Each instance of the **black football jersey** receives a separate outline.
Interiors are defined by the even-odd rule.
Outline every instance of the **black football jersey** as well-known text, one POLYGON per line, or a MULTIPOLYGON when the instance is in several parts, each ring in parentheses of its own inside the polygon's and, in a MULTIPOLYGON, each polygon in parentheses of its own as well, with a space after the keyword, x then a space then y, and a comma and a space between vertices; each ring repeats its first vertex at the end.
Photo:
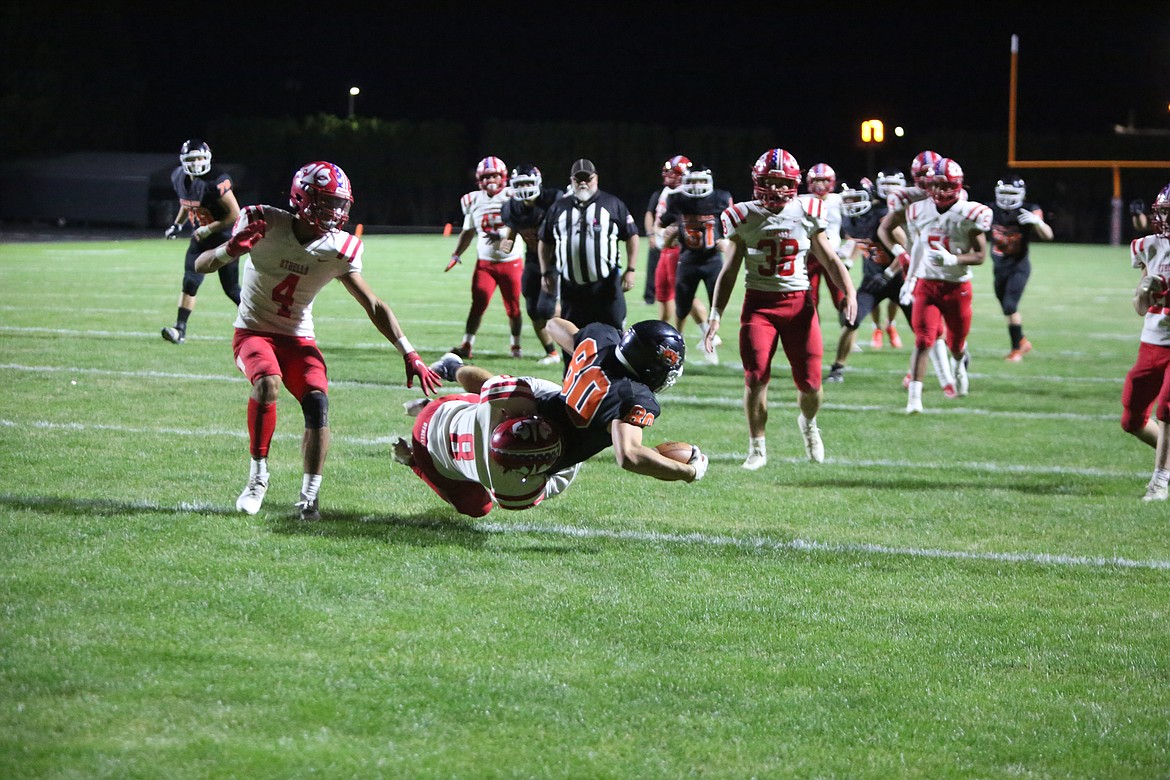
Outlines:
POLYGON ((542 223, 548 208, 564 193, 552 188, 542 188, 540 195, 531 203, 510 198, 503 206, 501 216, 503 223, 518 233, 524 233, 538 230, 542 223))
POLYGON ((890 257, 877 238, 877 230, 882 219, 888 212, 888 205, 880 199, 874 199, 870 210, 865 214, 854 217, 843 215, 841 234, 843 238, 851 238, 858 242, 863 251, 863 275, 868 276, 883 272, 890 262, 890 257))
POLYGON ((622 334, 609 324, 593 323, 579 330, 575 337, 575 348, 559 394, 538 400, 538 411, 549 418, 562 432, 564 447, 562 455, 550 471, 556 471, 584 461, 613 444, 609 424, 617 420, 648 428, 660 413, 658 402, 648 386, 631 378, 615 353, 622 334))
POLYGON ((993 260, 1013 262, 1019 261, 1028 257, 1028 249, 1033 230, 1032 225, 1020 225, 1017 218, 1022 210, 1033 211, 1040 209, 1036 204, 1025 202, 1022 207, 1004 210, 994 203, 990 204, 992 211, 991 248, 993 260))
POLYGON ((203 226, 219 220, 228 214, 228 210, 221 202, 222 197, 232 190, 232 182, 228 173, 213 166, 208 173, 198 177, 189 177, 181 165, 172 171, 171 180, 180 204, 188 209, 189 219, 197 226, 203 226))
POLYGON ((667 197, 663 216, 660 221, 664 226, 678 223, 679 263, 704 264, 718 254, 716 242, 724 237, 720 214, 733 203, 729 192, 717 189, 702 198, 695 198, 680 192, 673 193, 667 197))

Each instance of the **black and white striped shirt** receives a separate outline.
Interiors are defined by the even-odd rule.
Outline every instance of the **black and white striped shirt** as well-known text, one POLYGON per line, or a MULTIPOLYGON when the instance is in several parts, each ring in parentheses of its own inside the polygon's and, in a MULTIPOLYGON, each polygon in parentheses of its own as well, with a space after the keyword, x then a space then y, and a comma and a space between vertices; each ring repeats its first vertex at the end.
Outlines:
POLYGON ((549 210, 542 229, 541 240, 553 244, 556 267, 562 279, 574 284, 583 285, 593 283, 614 275, 620 275, 621 243, 637 233, 637 226, 624 203, 614 195, 599 190, 589 201, 581 202, 572 196, 560 198, 549 210))

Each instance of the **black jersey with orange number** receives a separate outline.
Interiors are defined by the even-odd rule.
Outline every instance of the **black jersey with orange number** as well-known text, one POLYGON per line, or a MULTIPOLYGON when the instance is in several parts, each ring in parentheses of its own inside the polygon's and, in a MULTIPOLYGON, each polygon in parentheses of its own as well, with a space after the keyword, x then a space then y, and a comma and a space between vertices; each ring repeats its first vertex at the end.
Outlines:
POLYGON ((696 198, 677 191, 667 197, 664 214, 660 221, 664 226, 678 222, 678 241, 680 248, 679 263, 704 264, 718 254, 717 241, 724 238, 720 214, 733 203, 729 192, 716 189, 702 198, 696 198))
POLYGON ((1036 211, 1040 208, 1032 203, 1025 203, 1020 207, 1005 210, 994 204, 989 204, 992 209, 991 249, 993 262, 1018 262, 1027 258, 1029 245, 1033 230, 1032 225, 1019 225, 1018 218, 1021 211, 1036 211))
MULTIPOLYGON (((172 171, 171 180, 176 194, 182 206, 187 207, 190 220, 197 226, 203 226, 219 220, 228 214, 228 210, 220 200, 232 189, 232 183, 229 173, 214 167, 206 174, 196 177, 188 176, 181 165, 172 171)), ((228 225, 224 231, 230 231, 232 225, 228 225)))
POLYGON ((644 384, 630 378, 616 355, 616 348, 620 341, 620 332, 610 325, 595 323, 582 328, 575 336, 575 348, 559 394, 538 401, 539 412, 548 417, 561 430, 565 444, 563 454, 551 470, 556 471, 584 461, 613 444, 609 426, 612 421, 621 421, 642 427, 650 427, 661 411, 653 392, 644 384))

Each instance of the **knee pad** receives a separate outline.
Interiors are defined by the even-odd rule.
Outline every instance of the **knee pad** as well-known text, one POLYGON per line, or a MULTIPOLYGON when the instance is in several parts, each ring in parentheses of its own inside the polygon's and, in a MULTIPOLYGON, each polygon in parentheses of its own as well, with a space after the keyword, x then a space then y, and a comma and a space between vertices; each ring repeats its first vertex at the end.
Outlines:
POLYGON ((305 394, 301 401, 301 405, 307 429, 318 429, 328 427, 328 397, 323 391, 313 390, 305 394))
POLYGON ((182 290, 183 294, 193 297, 197 296, 197 292, 203 281, 203 275, 192 271, 185 271, 183 277, 182 290))

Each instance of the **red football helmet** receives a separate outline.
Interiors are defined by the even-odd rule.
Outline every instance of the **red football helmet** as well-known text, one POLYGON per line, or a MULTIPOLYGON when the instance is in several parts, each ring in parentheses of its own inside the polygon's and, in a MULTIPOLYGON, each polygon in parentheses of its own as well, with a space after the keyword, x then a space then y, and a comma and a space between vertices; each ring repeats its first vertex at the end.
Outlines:
POLYGON ((340 167, 330 162, 318 161, 303 166, 294 176, 290 191, 290 205, 298 216, 321 233, 325 233, 340 229, 347 221, 354 198, 348 177, 340 167))
POLYGON ((476 178, 480 189, 490 196, 494 196, 506 186, 508 174, 506 165, 500 158, 493 156, 487 156, 479 162, 476 169, 476 178))
POLYGON ((545 418, 535 415, 508 418, 495 427, 490 438, 490 458, 506 472, 518 472, 525 478, 546 473, 562 454, 563 444, 560 432, 545 418))
POLYGON ((1150 208, 1150 218, 1151 224, 1156 234, 1166 237, 1170 237, 1170 184, 1167 184, 1157 195, 1150 208))
POLYGON ((929 190, 930 180, 933 168, 943 158, 939 154, 933 151, 926 150, 921 152, 913 159, 910 170, 911 178, 915 185, 925 190, 929 190))
POLYGON ((752 167, 753 195, 764 207, 773 210, 782 209, 797 193, 797 188, 801 181, 801 173, 799 165, 795 158, 785 150, 777 148, 766 151, 760 156, 752 167))
POLYGON ((663 165, 662 170, 662 174, 664 185, 668 187, 675 188, 680 186, 682 176, 692 167, 692 163, 690 159, 682 155, 675 155, 666 161, 663 165))
POLYGON ((933 167, 930 175, 929 194, 938 208, 946 208, 954 204, 958 199, 962 190, 964 175, 961 166, 951 158, 940 158, 933 167))
POLYGON ((810 193, 820 196, 833 192, 836 186, 836 177, 834 169, 826 163, 819 163, 811 166, 807 173, 807 187, 810 193))

